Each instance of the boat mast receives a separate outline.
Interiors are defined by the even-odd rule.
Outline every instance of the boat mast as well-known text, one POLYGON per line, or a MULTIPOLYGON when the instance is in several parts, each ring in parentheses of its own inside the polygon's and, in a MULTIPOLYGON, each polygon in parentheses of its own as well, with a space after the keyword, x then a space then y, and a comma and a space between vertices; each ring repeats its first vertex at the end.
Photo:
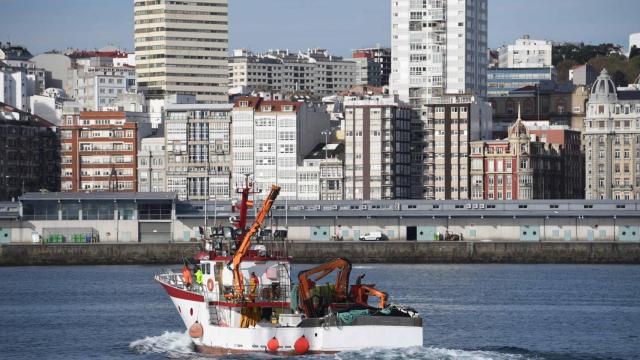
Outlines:
POLYGON ((236 291, 236 295, 240 298, 244 298, 244 282, 243 277, 240 271, 240 264, 244 255, 248 252, 251 243, 251 239, 260 229, 274 202, 279 194, 281 188, 277 185, 273 185, 269 194, 264 201, 263 206, 250 229, 245 233, 241 243, 236 252, 232 260, 234 285, 236 291))

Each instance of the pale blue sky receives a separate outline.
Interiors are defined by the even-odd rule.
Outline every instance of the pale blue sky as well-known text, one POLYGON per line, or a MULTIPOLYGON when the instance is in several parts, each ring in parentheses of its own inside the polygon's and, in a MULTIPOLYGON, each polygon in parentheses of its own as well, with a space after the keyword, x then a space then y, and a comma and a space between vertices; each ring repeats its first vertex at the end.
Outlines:
MULTIPOLYGON (((377 44, 390 45, 390 0, 230 0, 231 48, 245 47, 255 50, 274 48, 305 49, 309 47, 325 47, 337 54, 346 55, 350 49, 377 44)), ((64 49, 68 47, 94 49, 110 43, 129 49, 133 48, 133 0, 0 0, 0 40, 24 44, 35 54, 52 49, 64 49)), ((592 43, 612 42, 627 46, 629 33, 640 32, 640 0, 489 0, 489 45, 493 47, 512 42, 522 34, 529 34, 534 38, 592 43)))

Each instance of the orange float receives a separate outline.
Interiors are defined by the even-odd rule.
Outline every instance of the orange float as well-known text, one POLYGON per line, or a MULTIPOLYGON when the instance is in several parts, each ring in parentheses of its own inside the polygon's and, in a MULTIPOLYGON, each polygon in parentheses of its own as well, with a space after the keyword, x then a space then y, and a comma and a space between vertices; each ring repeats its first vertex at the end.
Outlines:
POLYGON ((278 339, 274 336, 273 338, 269 340, 267 344, 267 348, 269 352, 276 352, 279 348, 279 343, 278 339))
POLYGON ((309 348, 309 343, 305 336, 304 335, 299 338, 298 338, 294 344, 294 349, 297 355, 302 355, 308 352, 309 348))
POLYGON ((203 335, 203 328, 201 324, 197 322, 190 327, 189 332, 189 336, 193 338, 201 338, 203 335))

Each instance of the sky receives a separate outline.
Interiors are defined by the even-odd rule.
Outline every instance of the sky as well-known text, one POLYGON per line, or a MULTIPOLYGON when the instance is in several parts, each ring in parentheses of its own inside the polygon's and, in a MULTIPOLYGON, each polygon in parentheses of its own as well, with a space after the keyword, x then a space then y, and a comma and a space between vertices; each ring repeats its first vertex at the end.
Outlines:
MULTIPOLYGON (((379 44, 386 46, 390 45, 390 12, 391 0, 230 0, 230 49, 243 48, 260 51, 272 48, 305 49, 313 47, 325 48, 338 55, 348 55, 351 49, 379 44)), ((34 54, 54 49, 63 50, 67 48, 95 49, 112 44, 129 50, 133 50, 133 0, 0 0, 0 41, 23 44, 34 54)), ((637 20, 640 12, 640 0, 489 0, 489 46, 493 48, 513 42, 524 33, 535 39, 592 43, 611 42, 627 46, 629 33, 640 32, 640 24, 637 20)))

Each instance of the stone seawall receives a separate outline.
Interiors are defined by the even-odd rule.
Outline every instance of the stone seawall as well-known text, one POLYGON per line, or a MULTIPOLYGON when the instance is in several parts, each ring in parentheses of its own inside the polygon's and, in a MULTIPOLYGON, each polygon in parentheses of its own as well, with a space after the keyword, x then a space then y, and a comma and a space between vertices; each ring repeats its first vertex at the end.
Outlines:
POLYGON ((326 244, 310 243, 298 243, 291 247, 290 254, 299 262, 320 262, 342 256, 350 258, 353 262, 360 263, 524 263, 614 264, 640 264, 640 243, 610 243, 598 242, 578 243, 498 242, 405 242, 365 243, 359 242, 326 244))
POLYGON ((176 264, 181 263, 183 257, 192 257, 197 250, 197 244, 193 243, 151 244, 67 244, 45 245, 0 245, 0 266, 25 266, 48 265, 113 265, 136 264, 176 264))
MULTIPOLYGON (((352 242, 303 242, 290 244, 290 254, 297 263, 319 263, 339 257, 346 257, 357 263, 532 263, 605 264, 640 264, 640 243, 583 242, 579 243, 495 242, 480 243, 464 242, 380 242, 374 243, 352 242)), ((150 264, 180 264, 183 257, 191 257, 197 250, 197 243, 173 243, 169 244, 69 244, 47 245, 0 245, 0 266, 65 265, 150 264)))

